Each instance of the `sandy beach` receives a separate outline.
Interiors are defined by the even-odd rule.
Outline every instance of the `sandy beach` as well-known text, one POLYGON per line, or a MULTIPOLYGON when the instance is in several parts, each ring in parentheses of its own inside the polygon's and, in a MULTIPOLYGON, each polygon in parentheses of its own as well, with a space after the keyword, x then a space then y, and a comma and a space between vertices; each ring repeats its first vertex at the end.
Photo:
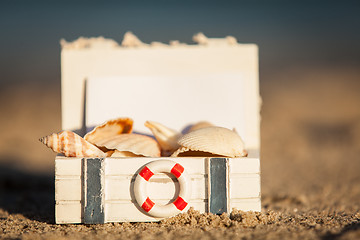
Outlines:
POLYGON ((158 223, 111 223, 100 225, 83 225, 79 224, 59 225, 54 224, 54 154, 38 142, 38 138, 60 130, 60 85, 32 84, 10 85, 1 89, 0 100, 1 117, 0 126, 0 238, 7 239, 140 239, 172 239, 176 238, 191 239, 251 239, 353 239, 360 238, 360 83, 360 70, 355 67, 313 68, 312 67, 291 69, 266 75, 266 81, 261 81, 260 88, 263 101, 262 111, 261 138, 262 213, 234 211, 230 216, 223 215, 201 214, 193 210, 158 223))

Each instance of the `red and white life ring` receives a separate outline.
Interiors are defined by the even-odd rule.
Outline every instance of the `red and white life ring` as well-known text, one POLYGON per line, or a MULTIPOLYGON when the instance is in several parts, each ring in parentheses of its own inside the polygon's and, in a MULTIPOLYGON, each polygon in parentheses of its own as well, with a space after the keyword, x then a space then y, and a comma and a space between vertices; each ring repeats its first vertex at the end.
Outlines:
POLYGON ((139 173, 136 178, 134 184, 134 192, 135 198, 140 207, 150 215, 154 217, 169 217, 175 215, 185 209, 188 204, 188 200, 190 196, 191 192, 191 187, 190 180, 183 166, 173 161, 169 160, 156 160, 145 165, 139 173), (172 173, 178 180, 180 187, 180 191, 178 196, 175 201, 163 206, 154 203, 148 196, 146 190, 146 185, 149 180, 154 174, 159 172, 168 173, 172 173))

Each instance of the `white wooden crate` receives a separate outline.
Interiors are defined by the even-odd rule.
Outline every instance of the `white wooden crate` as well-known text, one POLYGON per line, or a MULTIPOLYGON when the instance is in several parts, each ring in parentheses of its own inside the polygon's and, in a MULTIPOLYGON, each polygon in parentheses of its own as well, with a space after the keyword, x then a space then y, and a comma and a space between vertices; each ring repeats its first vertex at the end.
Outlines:
MULTIPOLYGON (((190 175, 192 191, 187 208, 192 207, 201 212, 211 212, 216 213, 229 212, 233 209, 261 211, 260 190, 260 162, 259 158, 260 140, 260 101, 258 85, 258 57, 256 44, 245 44, 187 45, 175 47, 168 46, 127 48, 111 45, 104 44, 93 46, 71 47, 75 45, 64 45, 62 51, 62 129, 75 130, 83 134, 94 126, 114 117, 129 116, 135 119, 134 131, 150 134, 142 125, 145 120, 154 120, 176 129, 181 129, 187 125, 204 119, 220 126, 231 128, 235 127, 244 140, 250 156, 243 158, 227 158, 219 161, 226 165, 226 172, 221 180, 224 188, 216 191, 210 187, 215 186, 211 179, 215 179, 209 168, 214 158, 166 158, 181 164, 190 175), (227 196, 220 201, 226 208, 218 210, 212 209, 215 195, 223 193, 227 196), (156 110, 150 111, 152 105, 156 110)), ((133 182, 140 169, 146 164, 160 158, 116 158, 96 159, 101 165, 98 192, 93 192, 86 172, 88 159, 58 157, 55 160, 56 223, 88 223, 154 221, 161 219, 150 216, 134 201, 133 182), (88 201, 91 196, 101 199, 90 203, 96 205, 92 211, 88 201)), ((179 190, 179 185, 176 179, 170 175, 160 173, 151 178, 148 187, 149 197, 157 204, 165 204, 174 200, 179 190)))
MULTIPOLYGON (((161 219, 153 217, 146 213, 136 202, 133 195, 133 191, 134 179, 145 164, 154 161, 159 160, 159 158, 138 158, 130 160, 126 158, 106 158, 104 160, 103 205, 103 222, 144 221, 157 221, 161 219)), ((80 223, 84 222, 84 214, 86 206, 86 192, 84 184, 86 180, 82 177, 85 175, 83 167, 84 160, 80 158, 74 158, 70 159, 60 156, 56 158, 56 174, 55 178, 56 196, 56 216, 57 223, 80 223)), ((229 212, 234 208, 246 211, 250 210, 257 211, 261 211, 260 194, 260 178, 259 159, 250 156, 245 158, 231 158, 227 159, 228 166, 227 189, 223 189, 227 194, 228 204, 225 212, 229 212)), ((209 164, 210 158, 166 158, 182 165, 189 174, 191 181, 191 196, 188 200, 188 205, 185 210, 191 207, 203 213, 209 212, 211 196, 211 186, 209 168, 209 164)), ((151 178, 147 190, 151 199, 157 204, 165 204, 174 201, 179 191, 179 184, 175 178, 163 173, 160 173, 151 178)))

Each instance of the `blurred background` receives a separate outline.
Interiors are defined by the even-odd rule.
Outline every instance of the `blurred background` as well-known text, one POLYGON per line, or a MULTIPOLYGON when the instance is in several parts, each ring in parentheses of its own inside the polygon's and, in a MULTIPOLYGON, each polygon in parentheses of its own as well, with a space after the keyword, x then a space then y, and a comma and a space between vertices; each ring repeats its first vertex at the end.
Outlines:
MULTIPOLYGON (((0 8, 0 191, 8 193, 13 191, 23 192, 25 188, 46 191, 53 189, 54 154, 38 142, 38 138, 60 130, 60 38, 71 42, 79 37, 101 37, 112 38, 120 43, 125 32, 132 31, 144 42, 158 41, 166 43, 173 39, 191 44, 194 33, 202 32, 209 37, 235 36, 240 43, 255 43, 259 46, 260 72, 260 92, 263 99, 261 133, 262 148, 261 152, 263 207, 275 209, 287 203, 311 208, 327 201, 327 206, 342 207, 346 209, 359 209, 360 186, 360 1, 307 0, 299 1, 274 0, 232 1, 199 0, 165 1, 90 1, 40 1, 1 0, 0 8), (25 183, 31 178, 36 184, 25 183)), ((15 208, 32 197, 14 194, 12 200, 0 200, 0 204, 15 208)))

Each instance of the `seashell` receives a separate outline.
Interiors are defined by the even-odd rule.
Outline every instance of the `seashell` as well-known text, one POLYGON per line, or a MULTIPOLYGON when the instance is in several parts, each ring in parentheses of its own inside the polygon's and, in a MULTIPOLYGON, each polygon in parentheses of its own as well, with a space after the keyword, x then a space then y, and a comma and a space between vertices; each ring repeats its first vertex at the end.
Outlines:
POLYGON ((145 121, 145 126, 149 128, 158 142, 162 151, 163 155, 167 156, 171 155, 177 149, 181 146, 177 143, 178 139, 183 135, 181 133, 175 130, 169 128, 157 122, 151 121, 145 121))
POLYGON ((143 157, 142 155, 138 155, 128 151, 122 151, 114 150, 112 154, 109 156, 114 157, 143 157))
POLYGON ((187 156, 192 156, 190 152, 197 151, 193 153, 196 156, 203 156, 198 152, 204 152, 204 156, 208 156, 209 153, 222 156, 231 157, 240 157, 247 156, 247 152, 244 148, 244 144, 240 136, 234 132, 228 129, 221 127, 217 127, 213 126, 199 129, 188 133, 184 135, 180 138, 178 142, 181 147, 172 154, 172 157, 176 157, 183 154, 187 156))
POLYGON ((131 32, 129 32, 129 31, 125 33, 123 40, 121 44, 121 46, 126 47, 138 47, 145 46, 148 44, 143 43, 140 39, 131 32))
POLYGON ((99 145, 97 143, 117 135, 126 133, 130 133, 132 132, 133 124, 133 120, 130 118, 119 118, 111 120, 110 120, 94 128, 91 132, 87 133, 84 137, 84 139, 91 143, 95 145, 99 145))
POLYGON ((150 157, 160 157, 160 148, 157 142, 152 138, 144 135, 136 134, 120 134, 106 139, 102 139, 97 142, 96 146, 100 147, 104 147, 110 150, 117 150, 121 152, 126 151, 138 155, 150 157))
POLYGON ((38 139, 43 143, 50 148, 55 152, 59 153, 63 153, 67 157, 105 157, 105 153, 78 135, 73 132, 69 131, 63 131, 58 133, 54 133, 48 136, 38 139))
POLYGON ((192 125, 188 130, 187 133, 194 131, 198 129, 204 128, 206 127, 215 126, 209 122, 205 121, 201 121, 197 123, 192 125))

